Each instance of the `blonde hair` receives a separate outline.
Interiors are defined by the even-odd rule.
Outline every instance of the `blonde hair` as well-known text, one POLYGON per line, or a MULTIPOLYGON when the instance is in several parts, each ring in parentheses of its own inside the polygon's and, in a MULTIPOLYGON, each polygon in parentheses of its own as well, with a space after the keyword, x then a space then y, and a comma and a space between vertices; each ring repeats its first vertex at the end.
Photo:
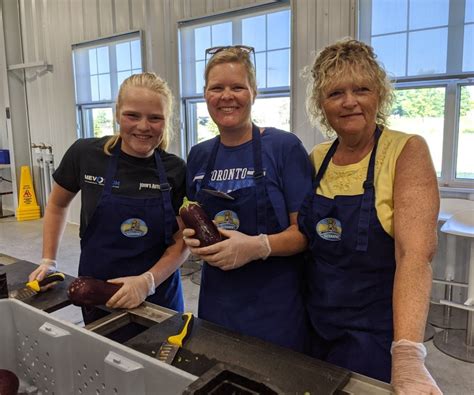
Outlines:
MULTIPOLYGON (((123 81, 120 87, 116 104, 116 117, 119 118, 127 88, 134 87, 146 88, 160 95, 162 98, 164 109, 165 124, 161 141, 156 148, 166 150, 172 136, 173 113, 174 97, 166 81, 156 74, 152 72, 142 72, 144 73, 134 74, 123 81)), ((117 134, 109 138, 104 146, 104 151, 107 155, 111 155, 111 151, 121 136, 117 134)))
POLYGON ((204 76, 205 82, 204 91, 206 91, 208 83, 208 79, 210 71, 214 66, 221 64, 231 63, 235 63, 243 65, 246 71, 249 84, 253 92, 255 98, 257 94, 257 90, 256 73, 255 68, 250 58, 250 53, 242 50, 237 47, 229 47, 221 50, 214 54, 210 59, 207 64, 205 68, 204 76))
POLYGON ((360 41, 349 38, 344 38, 322 49, 317 55, 311 67, 307 67, 304 72, 308 80, 306 107, 312 125, 322 125, 328 136, 333 136, 334 132, 326 118, 322 106, 323 96, 329 86, 345 73, 350 73, 355 80, 369 79, 373 85, 378 96, 379 107, 376 116, 376 124, 386 125, 391 108, 393 97, 392 85, 383 67, 376 59, 377 57, 372 47, 360 41))

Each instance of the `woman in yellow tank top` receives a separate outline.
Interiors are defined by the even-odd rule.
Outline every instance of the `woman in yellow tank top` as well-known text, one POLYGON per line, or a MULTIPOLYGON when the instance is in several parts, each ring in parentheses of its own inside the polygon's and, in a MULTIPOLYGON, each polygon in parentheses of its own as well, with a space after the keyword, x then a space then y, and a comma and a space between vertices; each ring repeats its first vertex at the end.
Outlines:
POLYGON ((311 119, 338 137, 333 141, 316 146, 310 155, 316 171, 313 191, 299 212, 299 229, 308 237, 312 260, 308 267, 309 292, 307 305, 313 329, 311 354, 316 357, 392 384, 397 393, 415 393, 438 394, 442 393, 424 365, 426 351, 422 343, 429 302, 432 274, 430 264, 436 245, 436 226, 439 200, 436 177, 427 145, 421 137, 389 130, 385 125, 391 102, 392 92, 386 73, 378 63, 371 47, 357 40, 345 39, 323 49, 312 64, 307 104, 311 119))

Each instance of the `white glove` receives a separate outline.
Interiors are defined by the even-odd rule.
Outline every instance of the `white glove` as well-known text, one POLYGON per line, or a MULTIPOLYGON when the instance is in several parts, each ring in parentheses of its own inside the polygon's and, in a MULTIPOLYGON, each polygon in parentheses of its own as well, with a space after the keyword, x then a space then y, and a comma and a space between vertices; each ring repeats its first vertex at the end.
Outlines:
POLYGON ((195 248, 194 239, 189 239, 186 234, 191 232, 182 233, 186 236, 185 241, 193 254, 204 260, 210 265, 221 268, 223 270, 230 270, 238 268, 252 261, 260 259, 264 260, 272 253, 267 234, 261 234, 257 236, 250 236, 237 231, 221 229, 219 227, 219 232, 226 238, 222 241, 210 246, 199 248, 195 248))
POLYGON ((192 237, 196 234, 195 233, 194 229, 189 228, 185 228, 182 233, 183 235, 183 240, 186 245, 190 248, 195 247, 199 247, 200 243, 199 239, 192 237))
POLYGON ((396 394, 401 395, 419 395, 423 394, 442 395, 441 391, 432 377, 426 368, 424 363, 426 355, 426 348, 422 343, 418 343, 403 339, 396 342, 392 342, 391 352, 392 356, 392 376, 391 383, 396 394))
POLYGON ((40 281, 47 275, 53 272, 57 271, 57 264, 56 260, 46 258, 42 258, 39 265, 29 276, 29 280, 30 282, 36 280, 40 281))
POLYGON ((112 308, 134 308, 141 304, 147 297, 155 293, 155 285, 154 278, 151 272, 148 271, 140 275, 124 277, 108 280, 108 282, 116 284, 123 284, 122 286, 107 302, 106 306, 112 308))

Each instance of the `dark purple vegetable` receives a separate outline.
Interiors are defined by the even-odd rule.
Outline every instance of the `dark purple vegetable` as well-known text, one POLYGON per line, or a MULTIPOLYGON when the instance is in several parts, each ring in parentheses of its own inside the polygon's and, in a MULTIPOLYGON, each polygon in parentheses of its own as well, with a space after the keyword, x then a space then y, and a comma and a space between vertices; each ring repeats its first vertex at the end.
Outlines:
POLYGON ((15 395, 18 393, 19 385, 19 380, 15 373, 9 370, 4 369, 0 369, 0 395, 15 395))
POLYGON ((180 217, 187 228, 192 228, 195 232, 195 236, 200 242, 200 247, 208 246, 223 240, 216 226, 209 218, 198 202, 190 201, 185 197, 182 205, 179 210, 180 217))
POLYGON ((91 277, 82 276, 75 279, 69 286, 67 293, 69 299, 75 306, 90 306, 105 305, 110 298, 121 288, 122 284, 114 284, 91 277))

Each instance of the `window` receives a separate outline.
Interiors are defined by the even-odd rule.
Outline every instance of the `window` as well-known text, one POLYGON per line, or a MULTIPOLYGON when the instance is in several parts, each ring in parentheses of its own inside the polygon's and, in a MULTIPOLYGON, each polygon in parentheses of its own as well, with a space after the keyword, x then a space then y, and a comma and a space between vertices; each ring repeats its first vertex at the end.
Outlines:
POLYGON ((272 126, 289 131, 290 117, 290 11, 287 6, 278 6, 245 13, 229 14, 223 17, 181 23, 179 31, 180 49, 180 71, 181 95, 186 133, 186 145, 184 155, 189 151, 192 145, 215 136, 219 132, 209 115, 203 97, 205 58, 205 49, 210 47, 241 44, 254 47, 257 78, 258 94, 252 113, 254 122, 262 126, 272 126))
POLYGON ((117 36, 73 45, 73 59, 75 83, 78 137, 100 137, 113 134, 116 128, 114 120, 115 102, 121 83, 132 74, 142 72, 141 39, 140 32, 132 32, 117 36))
POLYGON ((389 125, 394 129, 422 135, 427 141, 441 186, 474 188, 474 162, 471 155, 474 150, 474 50, 474 0, 361 0, 359 12, 359 37, 372 45, 379 58, 395 82, 395 100, 389 125))

